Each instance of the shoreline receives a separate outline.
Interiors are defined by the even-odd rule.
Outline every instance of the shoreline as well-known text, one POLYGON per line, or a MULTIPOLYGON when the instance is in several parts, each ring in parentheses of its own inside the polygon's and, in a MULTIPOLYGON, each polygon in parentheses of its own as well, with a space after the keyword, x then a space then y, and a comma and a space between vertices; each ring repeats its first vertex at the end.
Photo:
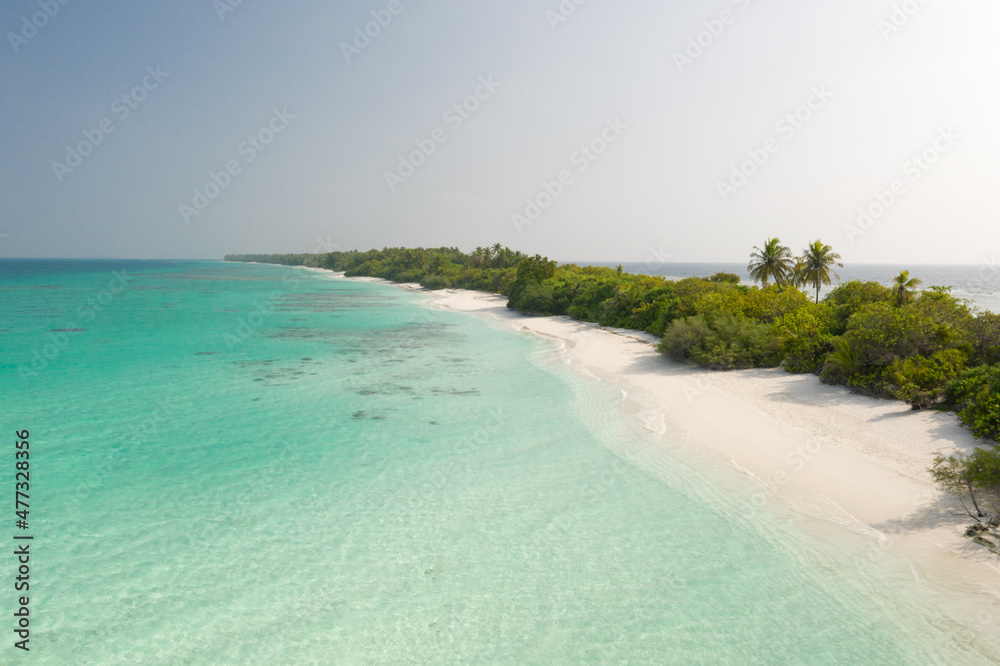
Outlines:
POLYGON ((644 422, 645 429, 662 435, 664 422, 687 436, 688 445, 670 447, 675 455, 708 458, 752 479, 765 503, 775 499, 807 520, 820 520, 836 538, 861 535, 871 541, 870 552, 892 551, 906 558, 916 580, 928 583, 948 598, 949 614, 982 634, 993 634, 1000 620, 1000 558, 962 536, 970 518, 951 514, 961 508, 956 500, 937 489, 928 471, 936 451, 971 450, 978 442, 950 413, 912 410, 907 403, 859 396, 842 387, 824 385, 813 374, 790 374, 781 369, 710 371, 669 361, 655 349, 655 336, 637 331, 610 329, 564 317, 526 315, 507 309, 505 296, 466 290, 427 290, 416 284, 400 284, 377 278, 359 277, 350 279, 385 284, 426 293, 428 307, 476 316, 508 329, 560 342, 564 346, 568 363, 578 371, 641 399, 646 417, 655 412, 654 422, 644 422))

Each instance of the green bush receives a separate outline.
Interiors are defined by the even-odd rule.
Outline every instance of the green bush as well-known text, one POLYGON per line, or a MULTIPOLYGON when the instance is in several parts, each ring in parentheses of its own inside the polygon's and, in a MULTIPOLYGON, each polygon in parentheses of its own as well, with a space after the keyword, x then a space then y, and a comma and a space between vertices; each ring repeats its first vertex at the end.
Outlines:
POLYGON ((649 291, 644 297, 642 302, 633 309, 631 318, 636 328, 661 337, 674 316, 676 301, 669 288, 660 288, 649 291))
POLYGON ((784 357, 782 365, 790 373, 810 373, 817 372, 821 369, 828 354, 832 351, 835 338, 826 331, 823 322, 816 316, 817 306, 809 306, 784 315, 775 320, 774 327, 780 338, 780 347, 784 357))
POLYGON ((719 272, 707 278, 708 281, 719 283, 726 283, 736 285, 741 284, 741 277, 737 274, 725 272, 719 272))
POLYGON ((829 330, 833 335, 842 335, 847 329, 847 325, 850 317, 864 306, 875 303, 887 303, 892 301, 892 293, 891 289, 875 282, 864 282, 857 280, 852 280, 836 287, 824 298, 823 303, 829 308, 830 316, 829 330))
POLYGON ((976 447, 971 454, 959 453, 947 457, 939 453, 935 458, 933 465, 929 470, 937 484, 944 490, 959 499, 966 512, 975 522, 966 529, 965 537, 996 553, 1000 539, 1000 448, 995 447, 983 448, 976 447))
POLYGON ((927 408, 939 400, 944 393, 946 384, 957 376, 964 367, 965 355, 955 349, 948 349, 936 353, 929 358, 918 356, 905 359, 897 359, 889 369, 889 378, 892 383, 896 397, 909 403, 915 410, 927 408))
POLYGON ((531 314, 551 314, 553 306, 553 296, 552 289, 545 284, 540 284, 536 282, 530 282, 522 286, 518 294, 517 310, 524 313, 531 314))
POLYGON ((678 301, 677 308, 677 317, 693 316, 700 313, 695 306, 700 297, 712 293, 728 292, 737 289, 737 285, 721 282, 714 282, 700 278, 685 278, 673 284, 678 301))
POLYGON ((896 359, 920 355, 929 356, 940 349, 941 339, 938 326, 930 319, 922 316, 912 307, 897 307, 888 303, 876 303, 864 306, 851 317, 845 337, 850 341, 864 365, 887 366, 896 359))
POLYGON ((394 281, 401 283, 408 283, 419 282, 424 275, 423 271, 417 270, 405 270, 396 274, 394 281))
POLYGON ((425 275, 420 281, 421 286, 431 290, 447 289, 452 286, 451 281, 445 276, 437 274, 433 274, 429 275, 425 275))
POLYGON ((972 338, 973 353, 971 360, 974 364, 995 364, 1000 363, 1000 315, 989 312, 985 312, 977 315, 970 323, 969 327, 972 338))
POLYGON ((713 369, 734 369, 775 366, 779 363, 778 338, 771 326, 750 321, 739 315, 720 313, 711 316, 697 315, 672 322, 667 328, 657 349, 673 360, 689 362, 713 369))
POLYGON ((978 437, 1000 442, 1000 364, 976 367, 966 370, 948 384, 945 390, 945 403, 957 409, 960 420, 978 437))
POLYGON ((936 326, 937 344, 941 347, 959 348, 969 357, 973 352, 973 329, 975 319, 966 301, 953 297, 950 293, 951 287, 932 286, 928 290, 921 292, 911 306, 922 319, 933 321, 936 326))
POLYGON ((700 295, 694 302, 694 310, 699 313, 712 314, 723 312, 738 314, 758 323, 769 323, 781 317, 800 309, 812 306, 810 298, 798 289, 771 285, 765 288, 751 287, 736 288, 725 291, 710 292, 700 295))

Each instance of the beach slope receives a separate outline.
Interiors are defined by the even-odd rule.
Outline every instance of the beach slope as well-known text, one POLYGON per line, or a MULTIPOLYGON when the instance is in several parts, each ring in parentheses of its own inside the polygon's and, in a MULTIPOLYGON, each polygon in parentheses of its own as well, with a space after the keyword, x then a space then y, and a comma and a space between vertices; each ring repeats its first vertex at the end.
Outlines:
POLYGON ((928 470, 937 451, 971 450, 977 442, 952 414, 912 410, 903 402, 865 398, 838 387, 823 385, 814 375, 794 375, 775 368, 716 373, 671 362, 655 350, 655 337, 640 332, 608 329, 563 317, 529 317, 507 309, 505 297, 473 291, 447 290, 434 292, 431 306, 476 315, 525 332, 563 341, 571 364, 600 380, 655 401, 664 418, 687 435, 687 455, 707 455, 724 460, 759 483, 762 495, 782 501, 799 512, 871 537, 885 547, 905 553, 928 576, 953 586, 956 576, 980 591, 1000 591, 997 557, 962 537, 969 520, 955 500, 937 490, 928 470))

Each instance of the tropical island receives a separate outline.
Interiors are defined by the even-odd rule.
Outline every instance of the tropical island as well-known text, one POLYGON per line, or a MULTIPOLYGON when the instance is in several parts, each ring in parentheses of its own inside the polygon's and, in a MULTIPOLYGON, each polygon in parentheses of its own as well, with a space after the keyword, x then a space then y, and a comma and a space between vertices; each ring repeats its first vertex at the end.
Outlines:
POLYGON ((529 256, 498 244, 465 253, 456 248, 395 248, 310 254, 227 255, 224 260, 310 267, 342 272, 347 276, 379 278, 398 283, 417 283, 430 290, 461 289, 505 295, 507 308, 528 315, 557 315, 610 328, 640 331, 658 337, 658 350, 672 360, 714 370, 780 367, 790 373, 816 375, 824 384, 839 385, 864 396, 905 401, 915 410, 950 410, 982 443, 969 453, 938 454, 929 471, 940 488, 959 499, 972 522, 965 536, 996 553, 1000 544, 1000 315, 976 309, 952 295, 950 286, 922 287, 920 279, 903 270, 889 287, 868 280, 841 283, 820 299, 820 287, 831 284, 842 261, 834 249, 818 240, 809 244, 797 257, 775 237, 754 248, 747 269, 756 284, 743 285, 739 276, 731 273, 674 280, 604 267, 563 265, 539 255, 529 256))

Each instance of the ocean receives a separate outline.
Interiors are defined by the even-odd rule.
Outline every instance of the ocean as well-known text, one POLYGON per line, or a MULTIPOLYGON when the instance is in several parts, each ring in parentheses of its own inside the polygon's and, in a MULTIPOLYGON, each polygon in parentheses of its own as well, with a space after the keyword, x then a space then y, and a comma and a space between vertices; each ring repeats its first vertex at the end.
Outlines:
POLYGON ((571 368, 560 345, 469 316, 428 308, 426 294, 300 268, 214 262, 0 260, 0 420, 7 435, 3 492, 10 507, 8 537, 32 535, 30 591, 15 593, 13 546, 0 559, 0 606, 8 626, 0 662, 26 657, 39 664, 649 664, 879 664, 990 663, 998 656, 973 608, 962 622, 945 612, 947 594, 915 575, 909 562, 871 535, 818 530, 777 502, 752 502, 760 487, 729 467, 684 456, 685 434, 668 425, 655 433, 643 426, 642 403, 571 368), (24 528, 14 527, 15 440, 30 432, 30 515, 24 528), (13 618, 21 593, 30 595, 30 658, 14 647, 13 618))

